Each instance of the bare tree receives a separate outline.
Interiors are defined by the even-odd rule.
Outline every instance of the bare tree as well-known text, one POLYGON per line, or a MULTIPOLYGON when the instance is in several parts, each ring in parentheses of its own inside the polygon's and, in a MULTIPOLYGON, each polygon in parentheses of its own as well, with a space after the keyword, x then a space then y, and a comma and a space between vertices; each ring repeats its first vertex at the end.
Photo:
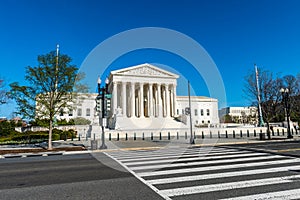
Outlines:
POLYGON ((7 90, 6 92, 5 86, 4 79, 0 79, 0 105, 7 103, 8 99, 7 90))

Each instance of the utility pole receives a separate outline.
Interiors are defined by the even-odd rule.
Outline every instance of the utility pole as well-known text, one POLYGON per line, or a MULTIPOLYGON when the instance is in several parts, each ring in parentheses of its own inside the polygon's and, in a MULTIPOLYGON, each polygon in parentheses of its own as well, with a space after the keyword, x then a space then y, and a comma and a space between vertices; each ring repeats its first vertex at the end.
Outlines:
POLYGON ((192 113, 191 108, 191 104, 190 89, 190 83, 188 80, 188 92, 189 106, 189 110, 190 126, 190 144, 195 144, 193 133, 192 128, 192 115, 191 117, 192 113))

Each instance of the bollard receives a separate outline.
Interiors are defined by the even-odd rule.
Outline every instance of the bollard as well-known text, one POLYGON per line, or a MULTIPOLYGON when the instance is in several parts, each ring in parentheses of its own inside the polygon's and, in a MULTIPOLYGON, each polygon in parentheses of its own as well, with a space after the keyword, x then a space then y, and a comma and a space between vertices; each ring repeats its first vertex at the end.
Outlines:
POLYGON ((187 132, 185 132, 185 139, 187 139, 187 132))
POLYGON ((93 134, 93 137, 95 141, 95 134, 93 134))
POLYGON ((177 141, 179 138, 179 133, 177 131, 177 141))
POLYGON ((212 131, 210 131, 210 138, 212 138, 212 131))
POLYGON ((79 134, 78 142, 79 141, 81 141, 81 135, 79 134))
POLYGON ((295 132, 296 136, 298 134, 298 130, 296 128, 295 130, 296 134, 295 132))
POLYGON ((117 133, 117 141, 119 141, 119 133, 117 133))
POLYGON ((170 140, 170 132, 168 132, 168 140, 170 140))
POLYGON ((153 140, 153 133, 151 131, 151 140, 153 140))
POLYGON ((220 132, 218 130, 218 138, 220 138, 220 132))
POLYGON ((142 134, 142 140, 146 139, 144 137, 144 131, 142 134))
POLYGON ((279 129, 277 129, 277 136, 280 136, 279 129))
POLYGON ((233 138, 235 138, 235 130, 233 130, 233 138))
POLYGON ((162 136, 160 131, 159 138, 161 140, 162 140, 162 136))
POLYGON ((96 150, 98 145, 97 146, 97 141, 95 140, 91 140, 91 148, 92 150, 96 150))
POLYGON ((225 133, 225 137, 228 138, 228 133, 226 129, 225 133))
POLYGON ((111 133, 109 133, 109 141, 111 141, 111 133))
POLYGON ((202 130, 202 139, 204 139, 204 132, 202 130))
POLYGON ((250 137, 249 130, 247 130, 247 137, 250 137))
POLYGON ((71 137, 71 141, 75 140, 74 139, 74 135, 72 131, 71 137))
POLYGON ((136 140, 136 133, 134 131, 134 140, 136 140))
POLYGON ((260 140, 264 140, 265 139, 265 135, 260 128, 260 132, 259 136, 260 140))
POLYGON ((86 141, 88 141, 88 137, 86 133, 86 141))
POLYGON ((284 129, 282 129, 282 134, 284 137, 284 129))
POLYGON ((256 130, 254 128, 254 137, 256 137, 256 130))
POLYGON ((242 138, 243 137, 242 130, 240 130, 240 138, 242 138))
POLYGON ((291 131, 291 135, 294 135, 294 132, 292 127, 291 131))
POLYGON ((125 139, 126 140, 128 140, 128 136, 126 132, 125 139))
POLYGON ((196 135, 194 130, 194 139, 196 139, 196 135))

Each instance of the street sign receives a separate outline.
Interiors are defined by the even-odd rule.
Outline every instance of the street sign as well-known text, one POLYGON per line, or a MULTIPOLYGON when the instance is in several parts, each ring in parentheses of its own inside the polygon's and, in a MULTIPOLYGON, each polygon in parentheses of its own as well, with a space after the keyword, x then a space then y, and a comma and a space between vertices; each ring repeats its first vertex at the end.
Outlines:
POLYGON ((105 98, 109 98, 109 100, 112 96, 112 94, 105 94, 105 98))

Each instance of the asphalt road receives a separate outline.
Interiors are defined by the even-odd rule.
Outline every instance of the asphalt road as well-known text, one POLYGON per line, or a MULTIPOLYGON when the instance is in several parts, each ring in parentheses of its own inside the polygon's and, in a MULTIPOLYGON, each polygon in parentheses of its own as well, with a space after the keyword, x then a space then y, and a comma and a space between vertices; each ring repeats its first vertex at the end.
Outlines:
POLYGON ((121 167, 120 165, 102 153, 96 153, 92 155, 90 154, 67 155, 61 156, 38 157, 18 158, 12 158, 0 159, 0 199, 40 199, 106 199, 162 199, 159 195, 121 167))

